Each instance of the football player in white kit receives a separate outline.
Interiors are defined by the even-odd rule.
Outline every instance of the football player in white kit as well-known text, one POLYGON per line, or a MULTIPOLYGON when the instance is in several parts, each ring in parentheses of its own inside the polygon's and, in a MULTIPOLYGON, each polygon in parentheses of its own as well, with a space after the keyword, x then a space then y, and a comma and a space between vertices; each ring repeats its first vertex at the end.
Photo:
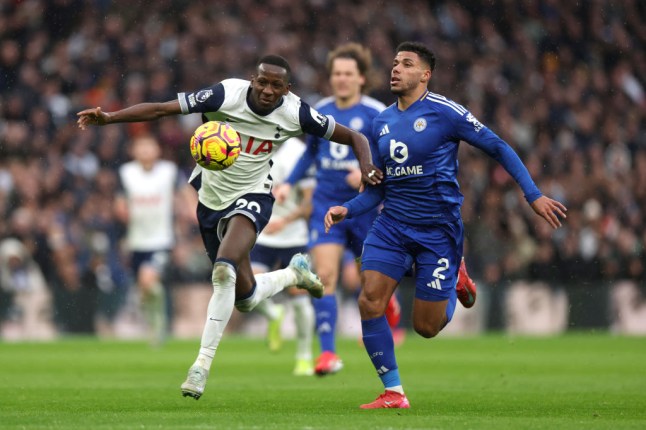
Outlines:
POLYGON ((123 164, 118 171, 121 191, 115 201, 115 214, 127 227, 126 243, 129 251, 132 270, 139 292, 142 309, 148 328, 151 344, 157 345, 164 341, 167 331, 167 286, 164 282, 170 260, 170 253, 174 244, 173 219, 175 192, 179 190, 183 182, 179 178, 177 166, 170 161, 160 159, 161 151, 157 140, 151 134, 135 137, 131 147, 133 160, 123 164))
POLYGON ((274 198, 271 193, 272 181, 269 174, 271 154, 287 139, 307 133, 333 140, 338 143, 351 146, 359 162, 363 183, 370 185, 380 184, 384 174, 373 165, 369 145, 365 136, 335 122, 332 117, 321 115, 290 91, 290 66, 284 58, 276 55, 268 55, 261 58, 250 81, 239 79, 227 79, 210 87, 192 93, 179 93, 177 100, 155 103, 141 103, 113 112, 103 112, 100 107, 83 110, 78 113, 78 126, 83 130, 87 126, 126 122, 148 121, 171 115, 201 113, 205 120, 229 121, 240 135, 243 149, 236 162, 228 169, 221 171, 208 171, 197 166, 190 181, 198 190, 199 203, 197 211, 200 229, 207 252, 213 264, 212 280, 214 291, 208 305, 205 326, 198 355, 181 387, 182 394, 198 399, 203 393, 213 358, 234 307, 244 312, 251 310, 261 301, 292 285, 308 290, 313 297, 323 297, 323 285, 311 271, 309 261, 301 254, 295 255, 288 268, 254 276, 251 267, 249 255, 259 233, 269 221, 274 198))

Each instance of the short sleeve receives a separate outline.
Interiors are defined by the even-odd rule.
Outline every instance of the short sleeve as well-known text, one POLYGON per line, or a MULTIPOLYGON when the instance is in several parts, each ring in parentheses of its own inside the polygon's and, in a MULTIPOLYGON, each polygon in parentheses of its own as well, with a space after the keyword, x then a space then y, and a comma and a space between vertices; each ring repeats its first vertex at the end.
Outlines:
POLYGON ((224 102, 225 92, 222 82, 217 84, 194 92, 187 93, 183 92, 178 94, 178 98, 180 105, 183 114, 196 113, 214 112, 218 111, 224 102))
POLYGON ((329 140, 333 133, 336 125, 334 118, 330 116, 323 115, 303 101, 302 100, 299 109, 299 122, 302 129, 305 133, 329 140))

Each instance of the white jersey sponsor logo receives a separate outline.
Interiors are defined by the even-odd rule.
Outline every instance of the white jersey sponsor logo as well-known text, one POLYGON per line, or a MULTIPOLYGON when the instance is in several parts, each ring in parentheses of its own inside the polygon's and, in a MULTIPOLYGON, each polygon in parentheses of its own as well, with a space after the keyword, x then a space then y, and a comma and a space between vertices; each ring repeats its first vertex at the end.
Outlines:
POLYGON ((423 175, 423 165, 414 165, 412 166, 402 166, 390 167, 390 166, 386 168, 386 174, 389 176, 396 177, 412 175, 423 175))
POLYGON ((397 141, 394 139, 390 139, 390 156, 395 162, 400 163, 405 162, 408 158, 408 149, 407 145, 402 142, 397 141))
POLYGON ((337 160, 341 159, 345 159, 348 155, 350 151, 350 147, 348 145, 344 145, 334 142, 330 141, 330 145, 329 147, 330 151, 330 155, 335 159, 337 160))

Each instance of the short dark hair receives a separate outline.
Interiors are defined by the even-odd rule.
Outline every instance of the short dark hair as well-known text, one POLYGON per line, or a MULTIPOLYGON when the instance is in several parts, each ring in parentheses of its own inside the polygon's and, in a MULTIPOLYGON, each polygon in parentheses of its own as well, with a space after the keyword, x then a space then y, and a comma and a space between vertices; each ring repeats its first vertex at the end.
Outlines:
POLYGON ((435 67, 435 56, 432 50, 422 43, 418 42, 407 41, 409 42, 404 42, 399 45, 396 50, 397 53, 403 51, 416 53, 422 60, 429 65, 432 72, 435 67))
POLYGON ((258 60, 257 64, 257 68, 259 68, 261 64, 268 64, 277 66, 285 69, 287 73, 286 78, 288 82, 291 80, 291 69, 288 62, 284 57, 278 55, 270 54, 264 56, 258 60))

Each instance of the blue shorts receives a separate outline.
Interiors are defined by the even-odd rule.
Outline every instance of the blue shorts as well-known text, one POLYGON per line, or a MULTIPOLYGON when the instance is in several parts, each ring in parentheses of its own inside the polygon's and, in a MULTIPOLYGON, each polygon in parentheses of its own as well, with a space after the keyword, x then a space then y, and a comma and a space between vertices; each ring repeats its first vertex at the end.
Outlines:
POLYGON ((325 233, 324 220, 325 215, 332 204, 324 202, 314 202, 309 224, 310 234, 310 240, 308 245, 310 249, 319 244, 332 243, 339 244, 352 251, 355 256, 359 257, 362 252, 363 243, 377 214, 377 210, 371 211, 360 216, 351 218, 333 226, 327 234, 325 233))
POLYGON ((286 268, 294 254, 307 252, 307 246, 302 246, 282 248, 268 247, 260 244, 256 244, 250 254, 251 264, 267 271, 286 268))
POLYGON ((215 211, 198 202, 197 215, 201 235, 208 255, 213 264, 216 258, 219 247, 224 236, 229 219, 236 215, 241 215, 247 217, 255 226, 258 235, 267 224, 271 215, 274 201, 274 197, 270 194, 253 193, 243 195, 227 208, 223 210, 215 211))
POLYGON ((455 288, 463 251, 463 225, 461 219, 451 223, 425 226, 418 226, 402 223, 382 213, 375 221, 364 243, 364 251, 362 257, 362 270, 374 270, 394 279, 398 282, 415 263, 416 285, 415 298, 426 301, 441 301, 449 299, 455 300, 456 294, 455 288))

